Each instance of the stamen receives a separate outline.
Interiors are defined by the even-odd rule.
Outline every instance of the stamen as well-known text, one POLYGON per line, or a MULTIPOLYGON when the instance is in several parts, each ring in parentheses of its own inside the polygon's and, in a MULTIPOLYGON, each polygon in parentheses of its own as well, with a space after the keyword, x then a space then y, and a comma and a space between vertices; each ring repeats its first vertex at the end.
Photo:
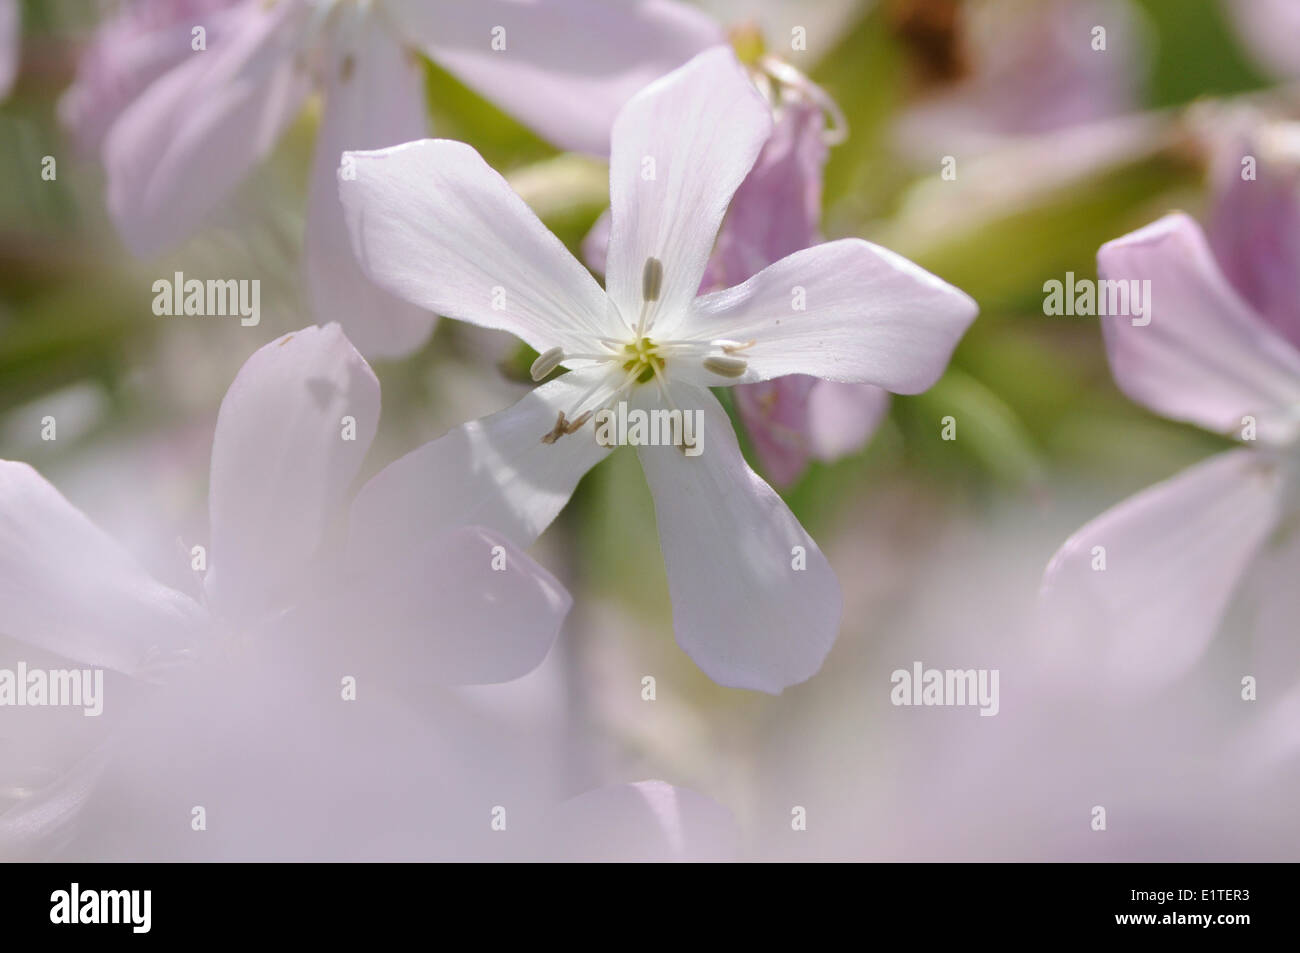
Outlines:
POLYGON ((538 356, 531 366, 530 375, 535 382, 539 382, 557 368, 564 358, 564 353, 561 347, 553 347, 538 356))
POLYGON ((653 325, 653 321, 649 320, 654 304, 658 299, 662 289, 663 275, 663 267, 661 261, 655 257, 648 257, 643 268, 643 304, 634 334, 635 339, 639 340, 643 338, 648 328, 653 325))
POLYGON ((662 288, 663 274, 663 267, 661 261, 653 256, 646 260, 643 271, 643 300, 649 302, 658 300, 662 288))
POLYGON ((739 358, 720 356, 710 356, 702 362, 705 369, 720 376, 733 379, 741 377, 747 371, 747 361, 739 358))
POLYGON ((745 350, 755 345, 756 341, 751 340, 742 344, 732 341, 721 340, 713 342, 714 346, 720 347, 726 354, 734 354, 740 351, 745 350))

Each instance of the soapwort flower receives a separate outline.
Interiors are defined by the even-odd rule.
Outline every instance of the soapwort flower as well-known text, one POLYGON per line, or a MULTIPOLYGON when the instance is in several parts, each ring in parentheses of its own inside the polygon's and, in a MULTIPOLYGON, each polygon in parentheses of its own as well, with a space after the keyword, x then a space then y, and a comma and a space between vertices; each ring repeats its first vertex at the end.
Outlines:
MULTIPOLYGON (((1228 281, 1200 226, 1185 214, 1174 214, 1102 247, 1098 255, 1099 274, 1108 280, 1150 280, 1149 325, 1120 315, 1102 318, 1109 361, 1117 384, 1126 395, 1158 414, 1240 440, 1244 447, 1221 453, 1125 501, 1082 528, 1061 547, 1046 570, 1041 597, 1046 622, 1057 635, 1075 640, 1096 660, 1100 674, 1112 682, 1140 685, 1172 680, 1185 673, 1206 651, 1244 577, 1280 558, 1293 576, 1297 551, 1297 440, 1300 436, 1300 352, 1228 281)), ((1272 585, 1267 600, 1282 605, 1289 597, 1287 585, 1272 585)), ((1294 644, 1294 616, 1288 616, 1286 638, 1294 644)))
POLYGON ((424 140, 373 152, 345 153, 339 188, 358 259, 373 280, 393 293, 440 314, 513 333, 539 352, 532 376, 540 381, 562 366, 568 372, 538 387, 512 408, 456 429, 388 467, 356 500, 365 543, 379 550, 435 534, 452 518, 468 518, 526 543, 542 532, 567 502, 579 480, 607 452, 594 438, 594 415, 622 401, 650 411, 701 413, 707 438, 698 456, 668 445, 637 447, 655 502, 678 642, 705 672, 721 684, 776 692, 817 672, 838 631, 841 601, 837 581, 823 554, 774 491, 746 466, 724 410, 708 389, 799 374, 914 393, 933 385, 978 308, 968 296, 884 248, 856 239, 831 242, 791 254, 736 287, 696 297, 722 217, 772 132, 771 110, 728 47, 704 53, 636 95, 614 121, 611 164, 611 230, 605 291, 471 147, 454 141, 424 140), (370 512, 397 499, 410 501, 401 519, 385 519, 370 512), (430 481, 459 486, 455 492, 430 495, 430 481), (446 473, 468 473, 470 478, 449 482, 446 473))
MULTIPOLYGON (((829 147, 848 135, 847 122, 832 98, 795 67, 767 50, 759 28, 747 25, 732 29, 732 43, 757 89, 773 108, 773 130, 750 171, 733 196, 699 289, 703 293, 737 285, 788 255, 821 242, 822 183, 829 147)), ((737 409, 770 481, 789 486, 804 472, 811 458, 830 462, 862 448, 888 410, 888 392, 871 385, 841 383, 804 375, 790 375, 759 383, 740 385, 733 390, 737 409)), ((600 217, 583 244, 583 258, 597 271, 604 273, 609 235, 609 213, 600 217)))
MULTIPOLYGON (((460 522, 387 553, 334 543, 334 529, 375 432, 380 410, 379 382, 337 325, 290 333, 258 350, 243 367, 222 402, 213 443, 209 502, 210 542, 193 565, 206 568, 197 598, 154 581, 126 552, 26 464, 0 460, 0 633, 32 650, 115 672, 106 706, 117 716, 130 707, 129 727, 111 734, 112 758, 101 746, 57 779, 41 764, 29 775, 46 781, 38 786, 2 778, 0 790, 21 792, 0 816, 0 853, 37 853, 48 839, 59 839, 91 795, 105 759, 134 759, 173 731, 186 770, 207 778, 207 796, 224 785, 233 809, 250 780, 236 768, 257 762, 284 776, 283 796, 300 798, 296 817, 316 817, 319 799, 293 780, 291 765, 317 778, 322 759, 314 738, 334 752, 323 723, 356 735, 356 721, 340 711, 341 679, 351 677, 358 693, 511 680, 533 669, 544 659, 571 602, 555 579, 502 536, 460 522), (197 738, 239 728, 249 743, 232 752, 196 743, 197 738)), ((170 768, 149 762, 135 774, 152 778, 151 793, 167 785, 170 768)), ((383 502, 369 493, 365 515, 354 527, 382 515, 383 502)), ((373 751, 380 738, 353 737, 350 753, 373 751)), ((190 805, 171 803, 161 810, 188 814, 190 805)), ((23 771, 7 759, 5 771, 23 771)))
MULTIPOLYGON (((122 51, 127 87, 135 86, 148 69, 134 67, 142 59, 177 60, 123 109, 103 138, 110 214, 128 246, 139 255, 151 255, 191 234, 270 150, 315 88, 324 92, 324 104, 311 181, 305 233, 306 270, 314 311, 322 323, 339 322, 365 355, 384 357, 405 355, 428 337, 434 316, 380 292, 363 279, 351 255, 333 183, 343 150, 377 148, 417 138, 427 132, 423 73, 414 51, 421 51, 561 147, 606 155, 612 117, 632 93, 718 39, 716 27, 704 14, 668 0, 612 4, 597 0, 556 0, 545 5, 514 0, 467 3, 414 0, 249 0, 211 15, 217 27, 203 52, 191 52, 188 31, 153 30, 142 50, 122 51)), ((84 91, 67 104, 67 115, 84 115, 84 91)), ((140 37, 126 32, 124 42, 141 43, 140 37)))

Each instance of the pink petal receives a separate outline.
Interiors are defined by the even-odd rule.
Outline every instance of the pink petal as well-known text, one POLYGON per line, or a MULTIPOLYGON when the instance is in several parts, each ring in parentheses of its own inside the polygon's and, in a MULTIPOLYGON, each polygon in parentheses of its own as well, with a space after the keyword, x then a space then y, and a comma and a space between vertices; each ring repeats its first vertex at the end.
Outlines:
POLYGON ((336 325, 304 328, 260 348, 241 369, 222 402, 213 445, 210 490, 211 541, 205 587, 210 601, 226 615, 244 619, 285 599, 306 574, 330 523, 342 517, 344 498, 358 472, 377 428, 380 409, 379 383, 370 369, 336 325))
POLYGON ((1119 315, 1101 319, 1114 379, 1127 396, 1161 415, 1197 424, 1220 434, 1240 435, 1246 415, 1256 417, 1261 441, 1289 441, 1300 429, 1300 354, 1265 324, 1225 280, 1198 225, 1186 215, 1177 213, 1100 248, 1097 267, 1102 279, 1150 282, 1148 319, 1119 315))
POLYGON ((1251 450, 1236 450, 1220 454, 1119 504, 1076 532, 1054 556, 1044 575, 1041 603, 1048 636, 1065 650, 1074 649, 1077 664, 1094 666, 1101 677, 1116 684, 1139 685, 1172 681, 1188 671, 1203 655, 1240 580, 1277 523, 1283 482, 1276 464, 1251 450))
POLYGON ((604 0, 476 0, 472 3, 418 0, 390 0, 384 5, 404 35, 462 80, 561 147, 607 156, 611 126, 619 110, 634 93, 707 47, 723 41, 721 29, 704 14, 674 0, 642 0, 615 2, 604 0), (494 36, 503 38, 505 49, 494 48, 494 36))
POLYGON ((282 131, 296 115, 309 89, 309 77, 295 58, 308 12, 300 2, 282 2, 270 7, 255 1, 240 8, 244 21, 154 83, 124 111, 105 138, 104 149, 110 215, 128 245, 137 255, 150 255, 189 236, 218 207, 251 168, 270 151, 282 131))
POLYGON ((187 649, 205 621, 202 609, 186 596, 156 582, 125 552, 27 464, 0 460, 0 633, 75 661, 133 674, 157 655, 187 649))
POLYGON ((617 332, 620 327, 608 299, 597 283, 499 175, 469 145, 447 140, 424 140, 374 152, 349 153, 339 177, 339 190, 357 258, 368 277, 390 293, 435 313, 514 333, 541 353, 558 345, 569 351, 590 352, 593 338, 617 332))
POLYGON ((315 319, 322 324, 338 322, 359 351, 371 358, 402 357, 419 347, 430 335, 436 317, 426 310, 396 298, 367 279, 354 255, 338 190, 339 169, 344 151, 381 148, 421 138, 426 132, 423 74, 418 62, 392 40, 386 24, 374 17, 358 18, 358 31, 342 39, 331 55, 324 114, 314 156, 305 241, 306 268, 315 319))
MULTIPOLYGON (((660 544, 665 559, 677 642, 710 678, 722 685, 775 693, 811 677, 819 670, 839 630, 842 602, 839 585, 823 554, 778 495, 749 468, 742 457, 728 418, 710 391, 687 384, 670 385, 673 405, 687 412, 702 411, 702 452, 691 458, 676 446, 641 446, 637 450, 654 499, 660 544)), ((646 386, 635 393, 645 409, 662 406, 646 386)))

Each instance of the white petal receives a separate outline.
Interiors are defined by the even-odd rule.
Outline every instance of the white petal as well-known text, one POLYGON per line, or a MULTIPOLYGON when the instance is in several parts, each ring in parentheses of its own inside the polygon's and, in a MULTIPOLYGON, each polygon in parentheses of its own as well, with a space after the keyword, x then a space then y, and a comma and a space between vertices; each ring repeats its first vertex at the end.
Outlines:
POLYGON ((547 821, 546 858, 588 862, 723 862, 734 860, 740 836, 732 813, 708 797, 661 781, 645 781, 629 784, 609 786, 585 793, 561 804, 547 821))
POLYGON ((540 352, 558 346, 570 351, 590 352, 594 337, 615 333, 620 328, 609 301, 597 283, 500 176, 470 146, 447 140, 424 140, 374 152, 348 153, 338 186, 356 255, 371 279, 400 298, 446 316, 512 332, 540 352))
POLYGON ((239 29, 222 34, 220 45, 196 55, 149 87, 118 119, 103 143, 110 214, 129 247, 138 255, 149 255, 188 236, 223 201, 255 163, 268 154, 282 131, 298 112, 309 89, 308 75, 294 59, 306 23, 306 8, 300 3, 280 3, 269 8, 250 2, 247 18, 239 29))
POLYGON ((1093 664, 1112 683, 1139 685, 1173 681, 1198 661, 1216 632, 1225 609, 1241 577, 1277 523, 1282 482, 1277 466, 1251 450, 1236 450, 1220 454, 1119 504, 1081 529, 1061 547, 1046 570, 1040 602, 1045 626, 1064 652, 1076 651, 1081 664, 1093 664))
POLYGON ((535 389, 510 408, 456 428, 391 464, 367 483, 358 494, 351 511, 351 544, 359 559, 383 559, 385 553, 404 550, 455 526, 480 525, 497 531, 521 545, 528 545, 545 529, 565 505, 581 477, 608 452, 597 445, 590 421, 578 432, 545 445, 541 438, 555 428, 558 412, 571 412, 575 403, 603 373, 599 368, 571 372, 535 389))
POLYGON ((319 324, 339 323, 358 350, 369 357, 402 357, 419 347, 430 335, 436 317, 421 307, 397 299, 367 280, 353 252, 338 192, 337 177, 343 151, 387 147, 422 137, 427 132, 422 72, 417 61, 393 41, 385 24, 374 17, 361 17, 356 31, 344 37, 333 57, 326 88, 325 110, 316 146, 306 227, 305 258, 314 315, 319 324))
POLYGON ((239 618, 266 609, 308 570, 329 522, 342 517, 342 504, 376 431, 380 410, 379 384, 372 372, 336 325, 304 328, 260 348, 241 369, 222 402, 213 445, 210 497, 211 542, 205 587, 210 600, 224 612, 239 618))
POLYGON ((0 632, 78 662, 107 667, 132 675, 154 655, 186 648, 205 618, 201 609, 186 596, 156 582, 127 553, 26 464, 0 460, 0 632))
POLYGON ((614 2, 607 0, 552 0, 546 3, 515 0, 476 0, 433 3, 428 0, 387 0, 385 6, 406 36, 425 49, 433 59, 560 147, 608 156, 610 129, 618 110, 638 90, 708 46, 725 40, 720 27, 704 14, 674 0, 645 0, 614 2))
MULTIPOLYGON (((711 392, 680 382, 670 389, 678 409, 702 411, 702 453, 690 458, 674 445, 637 448, 654 499, 661 546, 665 559, 677 642, 713 680, 723 685, 778 693, 785 687, 806 680, 818 671, 839 630, 842 603, 839 585, 825 557, 779 496, 746 465, 728 418, 711 392)), ((658 406, 652 387, 642 387, 636 396, 643 408, 658 406)))
MULTIPOLYGON (((976 316, 978 307, 969 296, 893 252, 859 239, 842 239, 799 251, 766 268, 739 286, 698 298, 689 317, 664 337, 755 342, 738 354, 749 363, 745 376, 730 383, 752 382, 790 374, 806 374, 833 381, 874 384, 896 393, 910 394, 927 390, 942 374, 960 338, 976 316)), ((673 369, 707 385, 727 384, 688 360, 673 369)))
POLYGON ((1148 317, 1113 316, 1101 319, 1112 370, 1118 385, 1130 398, 1165 416, 1197 424, 1218 433, 1240 435, 1245 415, 1256 417, 1258 438, 1270 442, 1287 442, 1300 432, 1300 355, 1260 319, 1227 282, 1214 259, 1199 225, 1184 214, 1174 214, 1100 248, 1097 266, 1102 279, 1150 281, 1148 317))
POLYGON ((557 580, 504 537, 475 527, 445 531, 409 549, 394 549, 380 557, 350 555, 351 575, 332 587, 335 591, 320 607, 322 622, 314 630, 330 629, 346 635, 327 647, 315 639, 313 651, 332 654, 340 668, 366 684, 380 683, 388 690, 405 683, 418 693, 432 684, 483 684, 510 681, 529 673, 543 661, 573 601, 557 580))
POLYGON ((719 47, 701 54, 687 64, 638 93, 620 113, 613 130, 611 161, 611 229, 606 270, 607 288, 625 320, 635 322, 641 309, 643 271, 648 258, 659 258, 663 267, 663 281, 656 312, 667 320, 686 308, 696 295, 721 222, 734 193, 749 172, 773 128, 770 110, 729 48, 719 47))

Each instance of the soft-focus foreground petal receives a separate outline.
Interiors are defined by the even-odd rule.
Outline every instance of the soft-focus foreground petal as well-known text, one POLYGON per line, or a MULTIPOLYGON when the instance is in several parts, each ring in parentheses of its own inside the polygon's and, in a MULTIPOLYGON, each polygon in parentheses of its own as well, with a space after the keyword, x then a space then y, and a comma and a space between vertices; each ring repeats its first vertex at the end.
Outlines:
POLYGON ((554 429, 559 412, 568 410, 605 371, 593 369, 570 372, 533 390, 510 408, 458 427, 389 465, 362 488, 352 506, 350 540, 351 551, 358 560, 382 560, 386 553, 403 551, 455 526, 478 525, 493 529, 522 545, 529 545, 564 507, 581 477, 609 451, 596 444, 590 426, 548 445, 541 438, 554 429))
POLYGON ((205 588, 211 602, 222 612, 241 618, 265 609, 307 571, 328 524, 340 515, 342 502, 361 465, 377 427, 380 410, 380 391, 377 379, 337 326, 303 328, 260 348, 243 366, 221 404, 213 445, 209 505, 211 544, 205 588))
POLYGON ((695 298, 726 209, 772 131, 771 112, 729 47, 709 50, 637 94, 620 113, 613 128, 611 162, 611 227, 606 274, 606 288, 626 321, 635 322, 641 309, 645 263, 651 257, 662 262, 663 277, 656 310, 666 325, 695 298))
POLYGON ((129 555, 27 464, 0 460, 0 633, 85 664, 108 667, 127 674, 136 673, 152 655, 185 649, 203 621, 203 611, 190 598, 156 582, 129 555))
MULTIPOLYGON (((976 316, 978 308, 972 298, 899 255, 859 239, 842 239, 797 252, 763 270, 739 286, 701 297, 670 337, 708 341, 722 339, 750 345, 737 353, 749 366, 738 382, 752 382, 790 374, 807 374, 829 380, 874 384, 896 393, 917 393, 928 389, 941 376, 961 336, 976 316)), ((717 378, 683 360, 674 372, 692 374, 700 384, 717 385, 717 378)))
POLYGON ((402 299, 442 315, 511 332, 542 352, 558 346, 570 351, 590 352, 592 338, 616 332, 619 326, 599 285, 508 185, 470 146, 449 140, 423 140, 373 152, 349 153, 339 174, 339 191, 356 255, 369 278, 402 299))
MULTIPOLYGON (((638 451, 654 501, 661 548, 665 559, 677 643, 718 684, 776 693, 817 673, 838 632, 842 605, 840 587, 824 555, 777 494, 750 469, 742 457, 728 417, 710 391, 684 383, 674 383, 669 396, 684 413, 702 411, 701 453, 691 458, 677 446, 641 446, 638 451)), ((636 396, 643 409, 662 407, 651 387, 642 387, 636 396)))
POLYGON ((721 28, 703 13, 675 0, 550 0, 475 0, 471 3, 454 0, 386 0, 385 6, 403 34, 458 77, 560 147, 607 156, 611 126, 618 111, 633 94, 706 47, 723 41, 721 28))
POLYGON ((0 101, 8 95, 16 76, 19 64, 21 45, 21 25, 17 0, 0 0, 0 101))
POLYGON ((93 750, 70 766, 68 770, 41 788, 25 793, 23 797, 0 812, 0 862, 51 860, 75 838, 81 810, 91 797, 109 749, 102 747, 93 750))
POLYGON ((353 28, 338 38, 326 84, 325 108, 314 156, 305 240, 306 268, 314 315, 319 324, 338 322, 359 351, 370 358, 401 357, 416 349, 430 334, 436 317, 422 308, 396 298, 367 280, 352 249, 337 185, 342 154, 348 150, 377 149, 421 138, 426 132, 423 74, 418 61, 395 43, 383 22, 372 16, 356 17, 353 28))
POLYGON ((88 154, 97 152, 105 134, 125 108, 157 79, 195 55, 193 29, 202 25, 208 49, 221 49, 226 37, 246 20, 251 5, 244 0, 138 0, 133 4, 117 5, 114 14, 100 23, 86 46, 78 53, 75 79, 59 100, 58 111, 63 125, 88 154))
POLYGON ((126 244, 138 255, 149 255, 187 237, 225 199, 252 166, 269 153, 284 128, 298 112, 309 88, 309 76, 295 56, 306 23, 307 7, 297 0, 269 5, 251 0, 240 10, 244 21, 201 53, 156 81, 124 111, 104 141, 109 211, 126 244))
POLYGON ((1098 272, 1104 280, 1150 282, 1144 318, 1116 315, 1101 319, 1113 375, 1120 389, 1130 398, 1167 417, 1197 424, 1216 433, 1240 435, 1247 415, 1255 418, 1259 440, 1282 443, 1293 439, 1300 427, 1300 354, 1266 325, 1224 278, 1198 224, 1186 215, 1176 213, 1103 246, 1098 253, 1098 272))
POLYGON ((738 851, 739 833, 732 813, 708 797, 662 781, 654 780, 610 786, 584 793, 560 805, 548 818, 543 852, 546 859, 585 862, 724 862, 734 860, 738 851))
POLYGON ((1059 550, 1047 568, 1040 597, 1044 633, 1064 655, 1069 665, 1092 666, 1108 684, 1140 686, 1174 681, 1198 661, 1214 635, 1238 582, 1277 523, 1283 479, 1276 464, 1254 451, 1236 450, 1218 455, 1117 505, 1075 533, 1059 550))
POLYGON ((410 549, 390 551, 385 559, 351 558, 348 574, 314 611, 317 617, 310 650, 336 658, 340 669, 363 681, 391 686, 402 683, 419 690, 431 684, 486 684, 513 680, 531 672, 546 656, 572 603, 570 596, 554 577, 504 537, 475 526, 446 531, 410 549), (326 647, 321 632, 338 633, 326 647))

